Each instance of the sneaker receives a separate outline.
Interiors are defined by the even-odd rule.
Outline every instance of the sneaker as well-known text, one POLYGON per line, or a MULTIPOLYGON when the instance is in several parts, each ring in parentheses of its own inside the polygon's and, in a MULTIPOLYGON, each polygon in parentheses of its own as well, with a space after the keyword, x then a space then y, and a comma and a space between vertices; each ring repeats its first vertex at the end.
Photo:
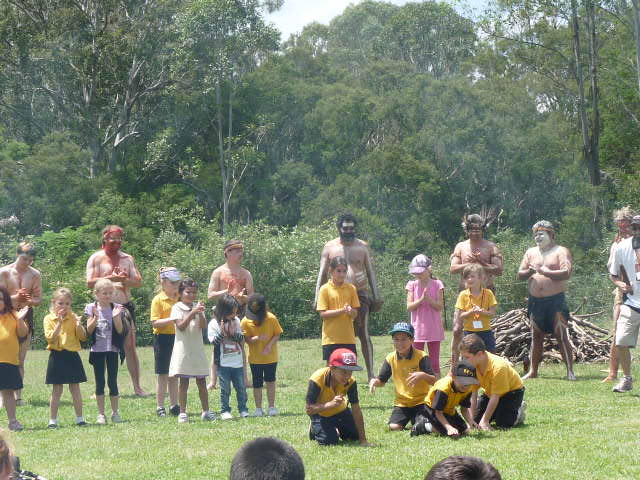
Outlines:
POLYGON ((172 405, 169 410, 171 415, 174 416, 178 416, 180 413, 180 409, 179 405, 175 404, 177 405, 172 405))
POLYGON ((278 411, 276 407, 269 407, 267 415, 270 416, 274 416, 278 415, 278 411))
POLYGON ((16 407, 24 406, 25 405, 25 401, 23 399, 19 398, 20 399, 16 399, 16 407))
POLYGON ((233 418, 233 416, 230 411, 226 411, 221 413, 220 418, 223 420, 228 420, 233 418))
POLYGON ((111 419, 112 423, 122 423, 122 420, 118 412, 113 412, 111 416, 111 419))
POLYGON ((519 425, 524 423, 526 416, 526 402, 524 401, 523 400, 518 410, 516 419, 515 421, 514 426, 519 425))
POLYGON ((617 393, 621 393, 631 391, 633 387, 632 382, 632 377, 628 376, 624 376, 613 388, 612 391, 617 393))
POLYGON ((216 419, 215 415, 213 412, 209 411, 204 411, 206 412, 202 412, 201 417, 202 420, 205 421, 212 421, 216 419))
POLYGON ((101 414, 98 414, 96 419, 96 423, 100 425, 105 425, 107 424, 107 420, 105 415, 101 414))
POLYGON ((185 413, 179 413, 178 418, 178 423, 188 423, 189 421, 188 415, 185 413))
POLYGON ((23 427, 21 423, 16 419, 9 421, 8 427, 10 431, 22 431, 23 429, 23 427))
POLYGON ((250 416, 249 412, 245 410, 240 412, 240 417, 242 418, 246 418, 250 416))
POLYGON ((50 420, 48 424, 48 428, 50 429, 54 429, 58 428, 58 426, 57 421, 51 420, 50 420))
POLYGON ((160 417, 166 417, 166 411, 164 407, 162 405, 161 407, 157 407, 156 412, 157 416, 160 417))
POLYGON ((310 421, 308 433, 309 440, 313 441, 314 439, 315 441, 315 436, 313 432, 313 425, 310 421))
POLYGON ((263 416, 263 412, 262 408, 256 408, 252 415, 254 417, 261 417, 263 416))
POLYGON ((85 420, 81 420, 76 422, 76 425, 80 427, 83 427, 88 425, 86 421, 85 420))
POLYGON ((433 429, 432 425, 425 417, 416 421, 411 430, 410 435, 411 437, 428 434, 432 433, 433 429))

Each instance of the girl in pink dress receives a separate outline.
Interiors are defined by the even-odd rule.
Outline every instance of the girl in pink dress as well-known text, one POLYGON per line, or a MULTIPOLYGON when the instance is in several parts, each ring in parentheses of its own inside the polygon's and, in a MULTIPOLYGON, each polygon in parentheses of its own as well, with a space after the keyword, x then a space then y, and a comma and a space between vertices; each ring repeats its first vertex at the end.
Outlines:
POLYGON ((432 262, 430 257, 420 254, 412 259, 409 268, 409 272, 415 279, 408 282, 405 288, 407 292, 407 309, 411 314, 411 323, 416 331, 413 344, 414 348, 424 350, 426 343, 432 369, 437 378, 441 377, 439 358, 440 354, 440 344, 444 337, 443 321, 441 314, 444 303, 444 284, 432 276, 432 262))

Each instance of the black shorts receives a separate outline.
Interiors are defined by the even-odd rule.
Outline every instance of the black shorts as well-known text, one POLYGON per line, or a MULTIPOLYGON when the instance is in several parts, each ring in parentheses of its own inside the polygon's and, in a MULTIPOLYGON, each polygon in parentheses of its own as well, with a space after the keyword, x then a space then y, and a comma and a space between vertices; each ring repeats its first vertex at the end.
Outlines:
POLYGON ((155 365, 155 374, 164 375, 169 373, 169 367, 173 349, 175 338, 175 334, 154 334, 153 344, 155 365))
POLYGON ((555 322, 557 313, 561 313, 567 321, 569 317, 569 311, 564 292, 547 297, 538 297, 528 296, 527 314, 530 320, 536 324, 537 328, 546 334, 550 334, 554 333, 555 322))
POLYGON ((421 404, 413 407, 404 407, 394 406, 390 417, 387 424, 395 424, 400 425, 404 427, 411 421, 412 424, 415 424, 416 416, 424 413, 425 405, 421 404))
POLYGON ((354 344, 328 344, 326 345, 322 345, 322 350, 323 354, 322 359, 324 360, 328 360, 332 352, 337 349, 342 348, 346 348, 354 352, 357 356, 356 345, 354 344))
POLYGON ((25 317, 24 320, 28 327, 28 334, 20 340, 21 342, 25 341, 28 337, 29 334, 33 335, 34 331, 34 312, 33 307, 29 306, 25 317))
MULTIPOLYGON (((501 428, 510 428, 514 426, 518 416, 518 411, 523 401, 525 387, 509 392, 500 397, 496 408, 490 421, 495 421, 496 425, 501 428)), ((475 420, 478 424, 483 416, 489 402, 489 398, 486 394, 482 394, 478 398, 475 420)))
POLYGON ((336 445, 340 439, 345 440, 359 440, 359 435, 351 409, 347 409, 330 417, 326 417, 316 414, 311 416, 310 439, 317 441, 321 445, 336 445))
MULTIPOLYGON (((457 412, 453 415, 449 415, 443 412, 443 414, 446 419, 451 425, 457 429, 460 434, 462 434, 468 430, 468 426, 466 422, 462 416, 457 412)), ((437 419, 435 410, 428 406, 425 407, 427 417, 435 430, 439 433, 443 435, 447 436, 447 431, 443 424, 437 419)))
POLYGON ((136 308, 134 303, 130 301, 122 305, 128 310, 131 320, 131 324, 132 322, 131 328, 135 328, 136 322, 135 310, 136 308))
POLYGON ((0 390, 19 390, 23 388, 22 378, 19 371, 19 366, 7 363, 0 363, 0 390))
POLYGON ((275 382, 276 378, 277 361, 276 363, 264 364, 250 364, 250 367, 252 375, 252 384, 253 388, 263 388, 263 382, 275 382))
POLYGON ((58 385, 82 383, 87 381, 86 375, 81 358, 78 352, 64 350, 60 351, 51 350, 49 357, 45 383, 49 385, 58 385))
POLYGON ((466 336, 471 334, 475 334, 479 336, 483 341, 485 345, 486 351, 489 351, 491 353, 495 353, 496 347, 496 342, 494 333, 492 330, 478 331, 467 331, 463 331, 463 335, 466 336))

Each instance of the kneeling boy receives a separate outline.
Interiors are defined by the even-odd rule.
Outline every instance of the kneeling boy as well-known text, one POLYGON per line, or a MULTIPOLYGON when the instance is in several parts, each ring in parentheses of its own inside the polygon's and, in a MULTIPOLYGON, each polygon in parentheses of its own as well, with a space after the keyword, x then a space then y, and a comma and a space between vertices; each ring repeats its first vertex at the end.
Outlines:
POLYGON ((485 344, 479 336, 472 334, 463 338, 459 345, 460 353, 463 359, 476 368, 476 375, 484 392, 478 399, 474 417, 479 427, 484 430, 491 430, 490 424, 493 420, 499 428, 510 428, 522 423, 525 417, 525 409, 526 405, 523 400, 525 388, 519 375, 507 360, 486 351, 485 344))
POLYGON ((472 392, 479 382, 476 376, 476 371, 473 366, 461 360, 456 366, 453 372, 453 376, 447 376, 438 380, 431 389, 426 400, 426 417, 420 418, 412 430, 412 436, 427 433, 434 430, 443 435, 457 437, 466 433, 468 429, 467 422, 472 428, 477 426, 470 412, 472 392), (460 406, 462 417, 456 410, 456 406, 460 406), (431 424, 430 428, 427 423, 431 424))
POLYGON ((395 350, 387 355, 377 377, 372 378, 369 383, 370 393, 374 392, 376 387, 384 386, 392 376, 396 393, 394 407, 388 422, 389 429, 395 431, 403 430, 410 420, 414 424, 417 415, 423 413, 425 405, 425 397, 429 391, 431 385, 436 381, 430 366, 430 359, 424 351, 414 349, 412 345, 414 337, 414 328, 410 323, 400 322, 395 324, 389 333, 392 337, 395 350))
POLYGON ((340 440, 358 440, 363 447, 369 445, 366 439, 363 416, 359 404, 356 381, 352 376, 352 371, 363 370, 357 363, 356 355, 350 350, 345 348, 340 348, 333 351, 328 360, 329 366, 316 371, 310 378, 306 399, 306 412, 311 418, 311 424, 309 434, 311 440, 316 440, 321 445, 335 445, 340 440), (351 410, 347 406, 347 400, 351 405, 351 410))

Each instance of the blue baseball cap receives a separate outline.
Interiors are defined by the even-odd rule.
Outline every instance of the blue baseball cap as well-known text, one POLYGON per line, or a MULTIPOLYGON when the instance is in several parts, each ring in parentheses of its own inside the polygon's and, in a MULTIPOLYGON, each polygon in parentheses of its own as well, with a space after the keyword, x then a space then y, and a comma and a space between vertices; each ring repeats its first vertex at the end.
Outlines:
POLYGON ((415 335, 414 327, 410 324, 406 322, 397 322, 389 332, 389 334, 393 336, 396 333, 405 333, 414 339, 415 335))

